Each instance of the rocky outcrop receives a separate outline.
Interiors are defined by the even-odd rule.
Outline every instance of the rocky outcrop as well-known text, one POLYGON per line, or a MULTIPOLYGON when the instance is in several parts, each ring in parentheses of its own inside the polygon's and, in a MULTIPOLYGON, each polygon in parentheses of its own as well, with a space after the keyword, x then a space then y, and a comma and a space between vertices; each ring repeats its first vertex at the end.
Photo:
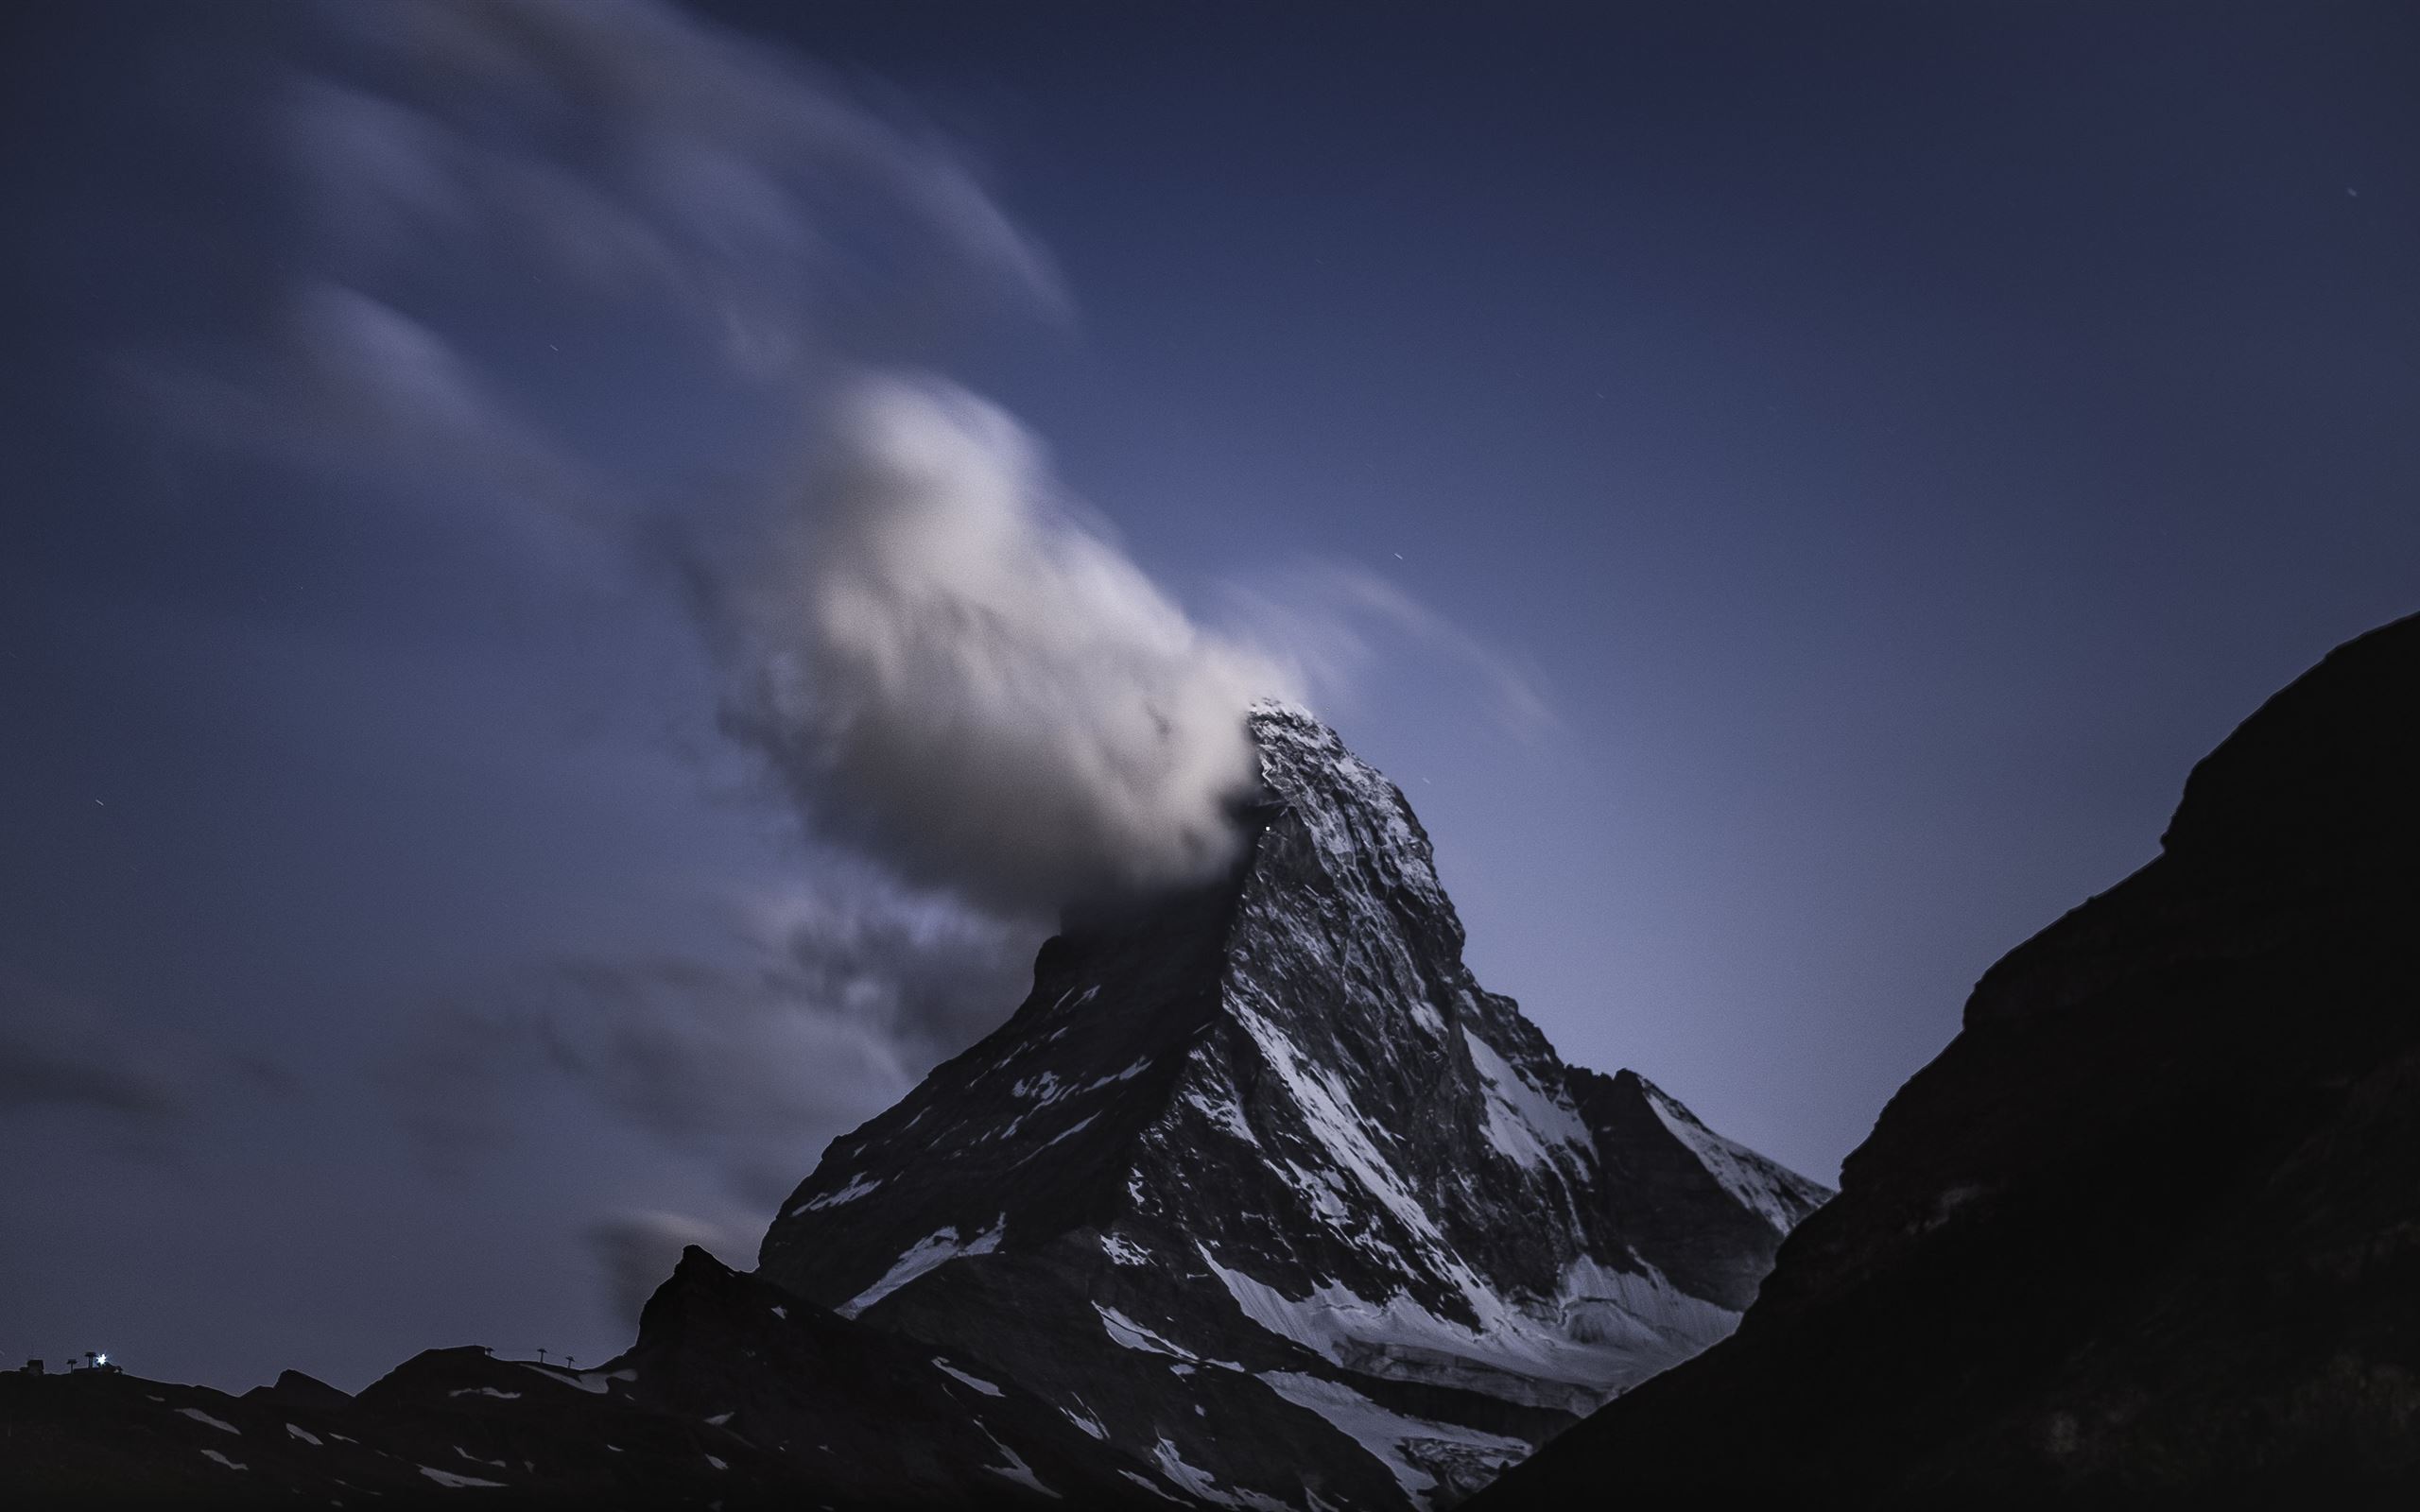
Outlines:
POLYGON ((2192 1503, 2409 1501, 2420 1488, 2420 619, 2407 619, 2346 644, 2267 704, 2194 770, 2158 859, 2011 953, 1976 988, 1956 1040, 1895 1096, 1844 1170, 1841 1195, 1794 1232, 1735 1337, 1610 1406, 1501 1483, 1482 1506, 1595 1505, 1612 1494, 1792 1492, 1864 1505, 2172 1499, 2192 1503))

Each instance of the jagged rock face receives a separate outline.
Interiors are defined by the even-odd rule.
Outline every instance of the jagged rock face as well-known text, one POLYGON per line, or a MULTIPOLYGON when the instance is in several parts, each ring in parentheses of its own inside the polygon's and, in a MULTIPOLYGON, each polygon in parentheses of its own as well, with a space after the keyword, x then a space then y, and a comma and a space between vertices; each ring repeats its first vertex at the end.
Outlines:
POLYGON ((1603 1215, 1614 1238, 1688 1294, 1737 1312, 1749 1307, 1772 1263, 1779 1239, 1830 1193, 1708 1129, 1686 1108, 1634 1072, 1624 1070, 1610 1077, 1584 1068, 1569 1068, 1566 1082, 1599 1150, 1603 1215))
POLYGON ((2158 859, 2014 951, 1981 979, 1951 1046, 1903 1088, 1844 1169, 1841 1194, 1793 1234, 1736 1337, 1612 1405, 1507 1478, 1485 1501, 1510 1506, 1581 1504, 1616 1478, 1630 1492, 1808 1492, 1840 1504, 2414 1504, 2420 1496, 2420 617, 2353 641, 2273 699, 2194 770, 2158 859))
POLYGON ((1462 931, 1434 872, 1427 838, 1399 792, 1305 713, 1264 705, 1252 717, 1266 786, 1235 875, 1184 895, 1075 921, 1040 954, 1032 995, 1005 1026, 829 1152, 768 1231, 760 1274, 851 1317, 967 1351, 1144 1463, 1150 1491, 1196 1502, 1299 1506, 1441 1504, 1466 1494, 1593 1406, 1727 1334, 1787 1230, 1829 1194, 1713 1133, 1644 1079, 1568 1069, 1510 1000, 1479 989, 1461 961, 1462 931))

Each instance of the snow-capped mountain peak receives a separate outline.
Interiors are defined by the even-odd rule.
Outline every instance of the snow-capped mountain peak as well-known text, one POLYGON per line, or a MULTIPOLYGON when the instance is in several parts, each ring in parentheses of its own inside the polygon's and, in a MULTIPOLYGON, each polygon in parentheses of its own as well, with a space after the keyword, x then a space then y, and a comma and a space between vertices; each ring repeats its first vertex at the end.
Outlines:
POLYGON ((1135 1458, 1154 1491, 1197 1503, 1302 1506, 1435 1504, 1466 1494, 1582 1413, 1729 1332, 1783 1232, 1826 1194, 1718 1135, 1645 1081, 1567 1069, 1511 1000, 1483 991, 1461 962, 1462 928, 1438 882, 1427 837, 1399 790, 1302 709, 1271 702, 1251 713, 1263 782, 1241 861, 1216 885, 1075 920, 1038 957, 1033 992, 1007 1024, 827 1153, 766 1236, 761 1273, 782 1286, 1011 1378, 1135 1458))

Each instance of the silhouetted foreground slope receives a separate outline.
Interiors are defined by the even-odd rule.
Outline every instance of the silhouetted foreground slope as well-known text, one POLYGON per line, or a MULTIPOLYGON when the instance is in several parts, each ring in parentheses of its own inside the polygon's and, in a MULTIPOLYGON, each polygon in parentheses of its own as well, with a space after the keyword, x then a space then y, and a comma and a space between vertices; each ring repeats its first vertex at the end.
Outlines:
POLYGON ((1013 1383, 985 1382, 943 1352, 838 1318, 692 1248, 648 1305, 634 1349, 589 1372, 493 1358, 475 1347, 424 1351, 353 1397, 295 1372, 242 1396, 94 1370, 46 1378, 0 1373, 0 1505, 13 1508, 475 1505, 651 1508, 1033 1506, 1120 1503, 1131 1493, 1092 1441, 1013 1383))
POLYGON ((2157 860, 2010 954, 1975 988, 1959 1037, 1898 1092, 1844 1169, 1841 1195, 1796 1228, 1735 1336, 1611 1404, 1499 1481, 1473 1508, 1596 1504, 1664 1493, 1789 1492, 1854 1504, 2053 1504, 2091 1500, 2420 1504, 2420 616, 2352 641, 2268 703, 2194 770, 2157 860))

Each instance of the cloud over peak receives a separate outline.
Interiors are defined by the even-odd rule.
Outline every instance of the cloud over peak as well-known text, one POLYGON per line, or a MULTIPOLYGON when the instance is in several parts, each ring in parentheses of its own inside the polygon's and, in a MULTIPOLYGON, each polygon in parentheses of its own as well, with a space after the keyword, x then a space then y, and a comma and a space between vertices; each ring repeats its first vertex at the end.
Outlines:
POLYGON ((1202 628, 1061 495, 1038 445, 1007 413, 938 378, 865 377, 833 404, 813 463, 768 557, 735 575, 718 610, 735 659, 728 725, 767 757, 818 824, 871 846, 913 881, 948 885, 985 904, 1028 913, 1095 890, 1197 880, 1233 858, 1231 805, 1257 778, 1243 714, 1253 697, 1293 691, 1292 675, 1258 652, 1202 628))

